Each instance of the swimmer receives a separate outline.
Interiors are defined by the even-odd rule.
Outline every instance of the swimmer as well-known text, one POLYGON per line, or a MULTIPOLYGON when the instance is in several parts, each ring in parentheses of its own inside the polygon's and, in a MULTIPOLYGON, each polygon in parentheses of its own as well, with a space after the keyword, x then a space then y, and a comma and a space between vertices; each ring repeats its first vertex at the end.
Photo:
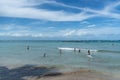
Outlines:
POLYGON ((80 49, 78 51, 80 54, 80 49))
POLYGON ((60 56, 62 52, 62 51, 60 48, 59 52, 60 50, 60 56))
POLYGON ((29 50, 29 46, 27 46, 27 50, 29 50))
POLYGON ((74 53, 76 50, 76 48, 74 48, 74 53))
POLYGON ((46 53, 44 53, 43 57, 46 57, 46 53))
POLYGON ((90 50, 88 50, 88 55, 92 55, 90 53, 90 50))

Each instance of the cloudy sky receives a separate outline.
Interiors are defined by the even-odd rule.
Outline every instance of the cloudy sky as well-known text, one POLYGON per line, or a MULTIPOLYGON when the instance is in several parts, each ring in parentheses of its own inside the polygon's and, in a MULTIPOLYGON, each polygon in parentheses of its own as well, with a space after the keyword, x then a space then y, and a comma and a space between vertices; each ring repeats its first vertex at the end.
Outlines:
POLYGON ((52 40, 60 39, 87 40, 100 40, 105 39, 112 40, 116 40, 120 39, 120 0, 0 0, 0 39, 54 39, 52 40))

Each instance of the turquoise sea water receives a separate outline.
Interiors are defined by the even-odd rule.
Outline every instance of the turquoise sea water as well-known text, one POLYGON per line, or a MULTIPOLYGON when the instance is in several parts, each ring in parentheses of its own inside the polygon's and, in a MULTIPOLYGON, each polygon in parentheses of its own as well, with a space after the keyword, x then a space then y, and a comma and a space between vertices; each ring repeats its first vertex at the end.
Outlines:
POLYGON ((42 66, 55 66, 59 68, 68 69, 74 69, 85 68, 95 70, 103 71, 111 73, 120 73, 120 41, 0 41, 0 66, 19 65, 26 65, 26 64, 42 66), (89 58, 87 55, 89 49, 93 58, 89 58), (80 49, 80 54, 77 49, 76 51, 72 50, 74 48, 80 49), (60 51, 59 48, 63 49, 60 55, 60 51), (43 57, 44 53, 46 54, 46 57, 43 57), (29 50, 27 50, 27 46, 29 46, 29 50))

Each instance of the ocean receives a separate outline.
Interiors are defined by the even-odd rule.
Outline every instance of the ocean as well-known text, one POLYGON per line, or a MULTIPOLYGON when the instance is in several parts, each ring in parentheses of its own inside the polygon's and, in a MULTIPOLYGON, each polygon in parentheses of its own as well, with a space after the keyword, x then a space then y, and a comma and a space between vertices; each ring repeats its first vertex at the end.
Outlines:
POLYGON ((4 41, 0 41, 0 66, 4 66, 19 65, 28 65, 47 66, 53 66, 57 67, 62 70, 65 71, 75 70, 84 68, 98 71, 105 72, 112 74, 120 74, 120 41, 95 40, 91 40, 73 41, 55 40, 57 41, 41 40, 22 40, 24 41, 10 40, 6 41, 2 40, 4 41), (88 51, 89 49, 92 57, 88 57, 88 51), (27 49, 27 46, 29 46, 29 49, 27 49), (80 53, 79 51, 80 49, 80 53), (77 50, 74 50, 75 49, 77 50))

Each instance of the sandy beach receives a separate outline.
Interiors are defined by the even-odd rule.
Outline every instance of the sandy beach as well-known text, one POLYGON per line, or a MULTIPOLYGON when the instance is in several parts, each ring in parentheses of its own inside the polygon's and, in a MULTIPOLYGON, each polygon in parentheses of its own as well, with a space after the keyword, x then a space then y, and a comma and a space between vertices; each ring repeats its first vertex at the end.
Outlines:
POLYGON ((29 80, 119 80, 117 79, 116 78, 109 75, 100 73, 95 71, 85 70, 86 69, 74 72, 70 72, 59 74, 61 73, 55 73, 47 74, 41 77, 27 77, 24 79, 29 80))
POLYGON ((57 68, 53 67, 33 66, 29 65, 25 65, 25 66, 14 68, 8 68, 4 66, 1 66, 0 69, 0 80, 120 80, 112 76, 105 73, 98 72, 93 70, 83 69, 77 70, 79 71, 64 72, 60 72, 57 68))

